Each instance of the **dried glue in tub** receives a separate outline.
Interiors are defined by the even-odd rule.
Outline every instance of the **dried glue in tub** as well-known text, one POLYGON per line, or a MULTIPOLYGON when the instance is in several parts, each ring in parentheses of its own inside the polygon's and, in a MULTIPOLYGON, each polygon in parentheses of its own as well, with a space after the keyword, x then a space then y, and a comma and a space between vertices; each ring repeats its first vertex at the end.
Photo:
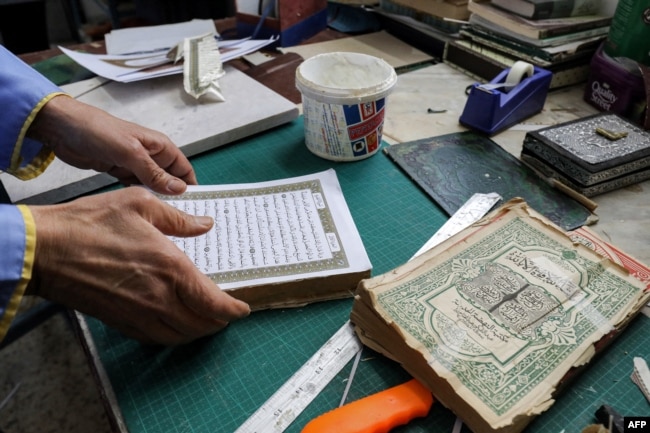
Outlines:
POLYGON ((342 52, 316 55, 303 62, 296 71, 296 85, 302 96, 305 137, 306 146, 313 153, 323 158, 336 161, 354 161, 366 158, 376 153, 380 147, 387 96, 395 85, 397 78, 394 68, 380 58, 358 53, 342 52))

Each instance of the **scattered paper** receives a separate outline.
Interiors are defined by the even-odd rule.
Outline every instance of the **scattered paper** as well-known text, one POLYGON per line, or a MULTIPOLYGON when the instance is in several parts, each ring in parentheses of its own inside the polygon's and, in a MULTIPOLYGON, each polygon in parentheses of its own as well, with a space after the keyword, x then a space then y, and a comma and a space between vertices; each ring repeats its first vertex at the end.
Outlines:
POLYGON ((83 53, 67 49, 63 47, 59 47, 63 53, 82 66, 98 75, 115 81, 124 82, 134 81, 179 73, 182 71, 182 65, 173 64, 168 57, 166 51, 150 54, 116 55, 102 55, 83 53))
POLYGON ((219 36, 213 20, 209 19, 203 20, 195 19, 187 22, 152 26, 136 27, 113 30, 104 36, 107 54, 114 55, 136 54, 148 53, 163 50, 168 50, 186 38, 209 33, 219 36))
POLYGON ((631 376, 632 381, 638 386, 650 404, 650 370, 646 362, 643 358, 638 357, 634 357, 634 370, 631 376))
MULTIPOLYGON (((151 53, 124 55, 100 55, 77 52, 58 46, 61 51, 83 67, 102 77, 123 83, 180 73, 184 70, 181 62, 173 63, 168 50, 151 53)), ((276 41, 278 37, 273 37, 265 40, 254 40, 248 39, 221 41, 219 49, 222 63, 256 51, 276 41)))

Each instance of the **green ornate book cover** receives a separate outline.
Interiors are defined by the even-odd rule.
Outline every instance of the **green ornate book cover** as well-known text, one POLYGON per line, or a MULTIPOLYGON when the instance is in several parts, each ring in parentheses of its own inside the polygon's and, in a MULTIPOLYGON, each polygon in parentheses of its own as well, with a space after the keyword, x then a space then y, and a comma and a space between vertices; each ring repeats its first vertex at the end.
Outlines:
POLYGON ((351 316, 360 337, 366 345, 400 362, 406 370, 430 388, 437 400, 450 409, 475 433, 520 433, 535 416, 547 410, 553 403, 556 392, 577 368, 586 365, 601 346, 600 341, 617 334, 648 301, 650 293, 644 291, 646 285, 618 265, 571 238, 520 200, 514 200, 495 211, 489 216, 412 261, 390 272, 361 282, 351 316))
POLYGON ((398 165, 450 215, 457 211, 474 193, 487 193, 496 192, 502 196, 504 201, 520 196, 532 207, 565 230, 572 230, 589 223, 594 219, 593 214, 580 203, 551 186, 532 170, 489 138, 474 132, 469 131, 455 133, 389 146, 385 151, 398 165))

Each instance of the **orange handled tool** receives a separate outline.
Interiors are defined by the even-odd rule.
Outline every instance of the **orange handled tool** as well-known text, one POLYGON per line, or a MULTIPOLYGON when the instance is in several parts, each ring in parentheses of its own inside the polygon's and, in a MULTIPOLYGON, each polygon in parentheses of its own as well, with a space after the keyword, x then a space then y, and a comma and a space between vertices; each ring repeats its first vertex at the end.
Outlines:
POLYGON ((405 383, 350 403, 326 413, 314 419, 305 426, 301 433, 386 433, 395 427, 408 423, 412 419, 426 415, 434 401, 430 391, 417 380, 413 379, 405 383))

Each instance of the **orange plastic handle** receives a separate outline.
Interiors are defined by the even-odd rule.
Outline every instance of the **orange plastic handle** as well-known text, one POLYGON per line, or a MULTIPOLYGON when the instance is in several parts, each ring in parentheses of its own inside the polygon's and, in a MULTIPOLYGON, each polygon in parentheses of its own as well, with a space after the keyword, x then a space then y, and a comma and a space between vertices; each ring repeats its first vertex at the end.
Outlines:
POLYGON ((350 403, 319 416, 308 423, 301 433, 386 433, 395 427, 405 424, 415 418, 425 416, 433 403, 433 396, 429 390, 416 380, 413 379, 405 383, 350 403))

